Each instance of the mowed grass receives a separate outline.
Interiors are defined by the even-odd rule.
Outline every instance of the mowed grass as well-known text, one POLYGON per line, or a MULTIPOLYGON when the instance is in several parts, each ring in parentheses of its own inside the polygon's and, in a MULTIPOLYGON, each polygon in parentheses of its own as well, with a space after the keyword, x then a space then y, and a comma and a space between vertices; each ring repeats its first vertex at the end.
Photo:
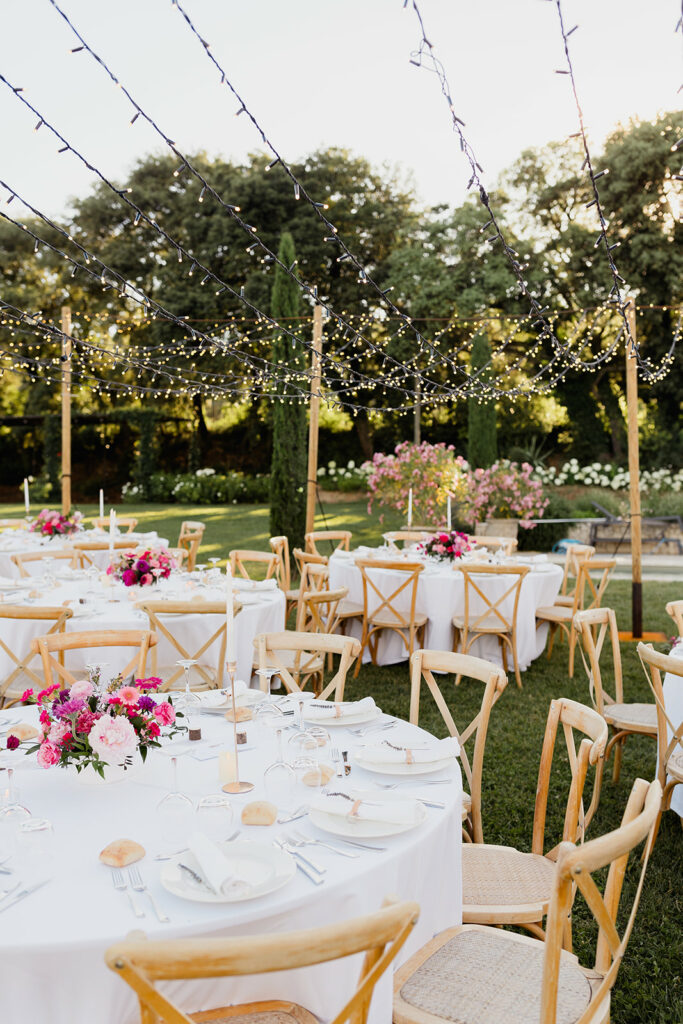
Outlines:
MULTIPOLYGON (((523 675, 523 688, 519 691, 513 678, 492 713, 484 765, 483 798, 484 835, 487 842, 512 844, 525 851, 530 849, 536 782, 545 722, 550 701, 563 695, 590 705, 586 676, 579 658, 572 681, 567 676, 567 644, 558 644, 550 661, 543 655, 523 675)), ((683 833, 679 817, 667 811, 648 871, 633 934, 618 978, 612 1004, 612 1024, 681 1024, 683 1020, 683 987, 680 980, 683 961, 683 833)), ((117 506, 119 514, 135 514, 144 529, 154 529, 175 544, 182 519, 197 519, 207 524, 201 559, 216 555, 224 558, 233 547, 267 549, 269 518, 267 507, 235 505, 227 508, 175 506, 117 506)), ((608 765, 599 808, 587 837, 599 835, 618 826, 634 778, 652 779, 655 768, 655 742, 632 736, 626 743, 620 782, 613 786, 608 765)), ((379 668, 364 666, 358 678, 347 683, 347 696, 352 699, 370 693, 385 711, 407 719, 409 704, 409 676, 407 664, 379 668)), ((397 519, 389 518, 381 525, 376 516, 369 516, 362 501, 328 505, 315 527, 352 529, 354 545, 379 541, 382 531, 400 525, 397 519)), ((683 582, 644 582, 644 629, 671 633, 673 625, 663 609, 667 601, 683 597, 683 582)), ((558 746, 557 769, 552 776, 547 828, 547 847, 555 845, 561 833, 568 779, 567 763, 558 746)), ((466 680, 456 689, 451 678, 441 677, 442 686, 457 723, 465 724, 476 714, 482 687, 466 680)), ((623 643, 622 652, 626 701, 651 701, 651 695, 633 643, 623 643)), ((578 900, 574 912, 575 951, 584 965, 591 966, 595 951, 595 929, 586 908, 578 900)), ((626 581, 611 581, 606 602, 615 609, 620 626, 627 629, 630 622, 630 584, 626 581)), ((439 737, 446 734, 443 722, 429 695, 423 697, 419 723, 439 737)), ((622 897, 622 911, 630 906, 638 876, 639 860, 632 859, 622 897)), ((0 515, 22 515, 20 506, 4 506, 0 515)), ((84 506, 84 514, 97 514, 94 506, 84 506)), ((605 670, 606 685, 611 685, 611 670, 605 670)))

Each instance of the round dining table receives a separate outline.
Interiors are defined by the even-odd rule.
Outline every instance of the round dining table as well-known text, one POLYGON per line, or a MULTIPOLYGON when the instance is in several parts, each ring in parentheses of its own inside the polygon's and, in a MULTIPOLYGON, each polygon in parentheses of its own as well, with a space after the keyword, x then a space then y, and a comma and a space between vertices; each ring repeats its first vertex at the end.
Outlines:
MULTIPOLYGON (((360 548, 353 552, 336 551, 329 559, 329 577, 331 590, 346 586, 349 601, 363 607, 363 590, 361 573, 355 558, 391 561, 423 562, 424 568, 418 579, 416 611, 427 616, 423 648, 450 651, 453 645, 453 616, 464 616, 464 577, 459 568, 468 561, 451 563, 425 558, 410 550, 398 552, 381 549, 360 548)), ((560 590, 563 576, 562 568, 549 562, 543 556, 525 559, 521 556, 504 561, 505 565, 526 565, 530 570, 522 581, 517 614, 517 650, 520 669, 524 670, 544 651, 548 629, 547 622, 537 626, 535 615, 537 608, 553 604, 560 590)), ((379 636, 377 661, 381 666, 407 660, 406 646, 395 631, 383 630, 379 636)), ((468 653, 500 665, 502 661, 500 645, 495 635, 478 638, 471 646, 468 653)), ((385 598, 401 583, 401 572, 371 568, 367 574, 385 598)), ((477 583, 493 601, 510 587, 510 577, 492 576, 484 581, 478 576, 477 583)), ((394 604, 404 615, 410 612, 410 588, 405 588, 394 604)), ((348 633, 359 638, 362 634, 362 619, 348 619, 345 625, 348 633)), ((513 605, 512 598, 507 598, 499 605, 503 614, 512 616, 513 605)), ((370 614, 378 603, 379 599, 369 587, 368 600, 370 614)), ((366 648, 363 655, 363 662, 370 661, 370 651, 366 648)), ((475 606, 475 613, 484 610, 475 606)))
MULTIPOLYGON (((306 812, 294 822, 265 827, 240 825, 241 808, 249 801, 264 798, 263 772, 275 756, 275 734, 257 721, 246 722, 247 743, 239 757, 239 776, 256 784, 251 794, 230 797, 239 839, 269 846, 295 829, 306 836, 337 844, 353 856, 344 856, 320 846, 304 848, 321 870, 322 884, 313 884, 303 870, 292 870, 292 878, 279 890, 243 902, 221 903, 195 902, 172 894, 160 881, 165 862, 154 858, 169 851, 159 826, 157 806, 172 784, 170 752, 177 752, 179 788, 196 803, 202 796, 220 792, 219 753, 231 749, 232 728, 220 714, 202 715, 202 740, 195 743, 176 737, 121 782, 85 785, 69 768, 39 769, 33 754, 14 770, 22 802, 34 816, 49 819, 54 829, 53 852, 43 870, 43 886, 3 912, 0 898, 0 1001, 2 1024, 93 1024, 135 1024, 139 1013, 133 991, 104 965, 105 950, 137 928, 151 939, 161 939, 269 934, 325 925, 377 910, 387 895, 419 902, 421 916, 399 958, 403 961, 441 929, 461 922, 461 774, 457 759, 428 775, 385 775, 365 770, 354 763, 354 749, 380 735, 415 747, 434 739, 415 726, 383 716, 372 724, 390 726, 361 738, 347 726, 328 726, 334 742, 351 755, 351 774, 331 780, 335 791, 369 791, 376 800, 386 794, 382 786, 396 784, 400 795, 428 800, 421 823, 399 834, 349 844, 315 826, 306 812), (147 852, 136 866, 169 923, 160 923, 144 894, 134 894, 146 916, 135 918, 125 894, 114 888, 111 869, 99 861, 98 854, 110 842, 125 837, 141 843, 147 852)), ((253 1000, 280 998, 300 1002, 323 1020, 331 1019, 354 990, 360 967, 359 956, 316 967, 259 976, 168 983, 168 993, 187 1012, 253 1000)), ((377 987, 370 1012, 370 1024, 391 1024, 392 980, 387 975, 377 987)), ((0 875, 0 890, 8 878, 29 882, 22 864, 11 858, 4 864, 14 875, 0 875)), ((19 713, 24 721, 35 720, 36 708, 12 708, 0 713, 0 727, 19 713)), ((299 726, 294 715, 284 733, 285 756, 295 748, 288 742, 299 726)))
MULTIPOLYGON (((0 577, 9 578, 17 578, 21 575, 18 567, 12 559, 13 555, 33 554, 40 553, 46 560, 66 547, 70 548, 76 543, 99 543, 107 545, 109 541, 109 532, 101 529, 81 530, 68 537, 56 536, 46 536, 23 529, 6 529, 0 533, 0 577)), ((169 543, 167 539, 159 536, 155 531, 148 532, 120 533, 116 531, 115 536, 117 542, 124 540, 130 544, 131 551, 139 547, 167 548, 169 543)), ((110 554, 107 546, 99 550, 89 551, 88 555, 99 570, 105 570, 109 564, 110 554)), ((46 568, 43 559, 28 561, 25 566, 25 570, 30 576, 41 575, 46 568)))

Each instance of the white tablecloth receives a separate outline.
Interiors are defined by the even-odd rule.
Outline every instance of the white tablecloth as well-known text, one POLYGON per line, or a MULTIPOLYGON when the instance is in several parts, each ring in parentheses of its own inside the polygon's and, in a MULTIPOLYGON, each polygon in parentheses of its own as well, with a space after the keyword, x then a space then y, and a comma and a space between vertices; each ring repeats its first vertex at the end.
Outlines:
MULTIPOLYGON (((79 574, 79 578, 72 581, 62 580, 58 588, 42 592, 33 605, 61 605, 68 601, 74 614, 66 623, 66 631, 149 629, 149 619, 145 613, 134 608, 134 600, 158 600, 164 597, 185 601, 225 601, 225 590, 215 587, 199 587, 191 581, 183 586, 173 576, 151 587, 135 588, 135 593, 118 583, 108 587, 79 574), (89 591, 97 597, 97 607, 78 603, 89 591)), ((243 600, 255 603, 245 603, 235 620, 235 648, 238 678, 249 682, 254 658, 253 640, 258 633, 283 630, 285 623, 285 595, 281 590, 257 591, 243 600)), ((197 651, 221 624, 223 615, 176 615, 164 621, 169 630, 189 652, 197 651)), ((114 674, 133 657, 133 649, 102 648, 66 653, 65 664, 70 670, 85 669, 86 664, 105 663, 107 673, 114 674)), ((45 625, 39 621, 0 619, 0 636, 15 653, 27 651, 32 638, 45 633, 45 625)), ((162 666, 174 665, 182 655, 160 634, 157 649, 157 665, 162 666)), ((201 656, 200 663, 216 668, 220 642, 215 641, 201 656)), ((0 679, 5 678, 14 667, 6 653, 0 648, 0 679)), ((4 593, 4 603, 16 603, 27 595, 27 589, 4 593)), ((37 659, 31 667, 37 671, 40 663, 37 659)), ((146 665, 151 675, 151 654, 146 665)))
MULTIPOLYGON (((664 677, 663 688, 667 715, 676 728, 683 719, 683 678, 668 672, 664 677)), ((672 795, 671 807, 679 816, 683 817, 683 785, 679 785, 674 788, 672 795)), ((671 655, 683 661, 683 637, 672 650, 671 655)), ((668 729, 667 744, 672 739, 672 732, 668 729)))
MULTIPOLYGON (((421 917, 400 957, 403 961, 441 929, 461 922, 460 831, 461 786, 459 764, 432 777, 452 778, 451 785, 407 787, 405 793, 446 802, 446 809, 427 809, 427 820, 413 831, 371 842, 386 847, 385 852, 363 851, 357 859, 346 859, 319 847, 305 851, 328 869, 324 884, 316 887, 300 873, 278 892, 243 903, 211 905, 183 901, 165 891, 159 881, 160 864, 151 855, 167 849, 155 830, 155 808, 171 781, 169 758, 152 752, 136 779, 111 785, 85 786, 63 769, 21 767, 16 771, 23 801, 35 816, 44 816, 54 824, 56 845, 53 881, 0 916, 0 1005, 3 1024, 132 1024, 139 1020, 132 990, 104 966, 103 956, 107 947, 141 926, 150 938, 213 937, 279 932, 328 924, 378 909, 386 894, 419 901, 421 917), (171 918, 171 924, 159 924, 143 896, 135 897, 145 906, 146 919, 135 919, 123 894, 113 889, 109 869, 98 862, 98 853, 108 842, 121 837, 135 838, 149 851, 138 866, 159 904, 171 918)), ((296 1000, 327 1021, 339 1010, 357 982, 359 958, 303 970, 251 978, 174 983, 172 991, 187 1011, 249 1000, 277 998, 296 1000)), ((193 798, 218 791, 217 749, 212 759, 199 762, 186 754, 179 763, 180 787, 193 798)), ((244 802, 263 797, 262 770, 275 754, 271 739, 240 756, 240 776, 258 784, 252 795, 232 798, 236 822, 244 802)), ((370 1024, 390 1024, 392 1004, 391 977, 379 984, 371 1007, 370 1024)), ((202 729, 206 744, 230 735, 223 719, 204 715, 202 729)), ((241 828, 243 837, 269 843, 289 826, 241 828)), ((352 777, 340 783, 372 787, 379 777, 354 766, 352 777)), ((384 736, 414 742, 418 728, 402 723, 384 736)), ((330 839, 302 817, 292 826, 310 835, 330 839)), ((353 749, 354 739, 345 728, 333 732, 342 749, 353 749)), ((247 729, 257 743, 258 727, 248 724, 247 729)))
MULTIPOLYGON (((420 575, 418 584, 416 610, 428 616, 424 644, 424 648, 451 651, 453 642, 452 616, 464 614, 464 576, 448 563, 437 565, 428 565, 420 575)), ((517 615, 517 646, 520 669, 525 670, 543 651, 547 636, 548 625, 536 626, 535 612, 537 608, 553 604, 561 585, 563 573, 560 567, 546 562, 532 566, 522 584, 517 615)), ((348 600, 363 606, 362 576, 351 556, 336 554, 330 557, 330 588, 348 587, 348 600)), ((406 660, 406 648, 397 633, 385 631, 379 635, 378 660, 380 666, 406 660)), ((468 653, 502 665, 499 641, 494 637, 484 637, 473 643, 468 653)), ((401 577, 397 571, 371 570, 371 577, 384 595, 388 595, 399 585, 401 577)), ((493 600, 509 587, 512 581, 506 577, 492 577, 484 583, 493 600)), ((401 611, 408 613, 410 609, 410 588, 406 588, 395 603, 401 611)), ((347 622, 347 631, 360 639, 362 631, 359 619, 347 622)), ((512 599, 508 599, 499 606, 504 614, 512 614, 512 599)), ((369 590, 370 610, 378 603, 369 590)), ((370 652, 366 650, 362 660, 370 661, 370 652)))
MULTIPOLYGON (((12 530, 0 532, 0 577, 18 578, 21 574, 10 556, 17 554, 30 554, 40 551, 46 558, 78 542, 109 542, 109 531, 95 530, 80 531, 69 538, 47 537, 25 530, 12 530)), ((129 541, 132 550, 141 546, 158 547, 168 547, 168 539, 159 537, 155 531, 147 533, 116 533, 116 539, 129 541)), ((105 570, 109 563, 109 549, 89 552, 89 556, 98 568, 105 570)), ((26 563, 25 569, 31 575, 41 576, 44 572, 45 566, 41 559, 26 563)))

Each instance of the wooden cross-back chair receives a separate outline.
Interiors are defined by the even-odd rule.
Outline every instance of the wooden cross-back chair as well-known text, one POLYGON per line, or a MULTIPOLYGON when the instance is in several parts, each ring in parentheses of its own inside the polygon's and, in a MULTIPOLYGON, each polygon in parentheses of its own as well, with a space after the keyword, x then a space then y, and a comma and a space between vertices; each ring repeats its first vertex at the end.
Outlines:
POLYGON ((517 653, 517 613, 522 582, 529 571, 529 566, 478 566, 470 565, 461 567, 464 581, 464 615, 453 616, 454 636, 454 650, 459 645, 463 654, 467 654, 475 641, 484 636, 495 636, 499 640, 505 672, 507 670, 507 653, 509 648, 512 657, 515 676, 518 687, 522 686, 517 653), (503 589, 487 592, 487 582, 500 577, 509 582, 503 589), (512 606, 507 612, 502 609, 505 603, 512 606))
POLYGON ((624 703, 622 664, 617 624, 615 612, 609 608, 596 608, 576 613, 573 623, 580 640, 579 649, 588 679, 591 699, 594 707, 605 719, 612 733, 604 756, 607 761, 614 747, 613 782, 618 782, 624 744, 629 735, 657 736, 657 713, 655 703, 624 703), (605 689, 600 666, 601 653, 606 646, 611 650, 614 681, 614 697, 605 689))
MULTIPOLYGON (((117 515, 115 523, 116 528, 120 531, 125 527, 127 533, 133 532, 138 523, 138 519, 134 517, 120 517, 117 515)), ((97 517, 93 519, 93 526, 99 529, 108 530, 110 525, 110 521, 109 517, 97 517)))
POLYGON ((26 519, 4 518, 0 518, 0 529, 26 529, 28 528, 26 519))
POLYGON ((573 678, 577 635, 574 619, 577 612, 601 607, 602 599, 610 577, 616 566, 616 559, 599 559, 593 558, 579 562, 576 586, 571 606, 556 605, 540 607, 536 609, 536 619, 537 627, 545 623, 549 624, 548 660, 551 656, 555 634, 559 627, 567 637, 569 642, 569 663, 568 672, 569 678, 573 678))
POLYGON ((39 653, 42 660, 45 687, 57 682, 64 686, 71 686, 79 677, 65 667, 63 657, 66 652, 102 648, 137 648, 136 653, 120 672, 112 671, 112 675, 121 675, 124 679, 133 673, 136 678, 145 678, 148 651, 157 644, 156 634, 150 631, 132 630, 101 630, 50 634, 36 637, 32 640, 31 649, 39 653))
POLYGON ((275 553, 256 550, 240 549, 230 550, 230 562, 232 575, 241 577, 248 580, 261 577, 255 577, 251 575, 258 565, 261 570, 265 569, 265 579, 276 578, 278 567, 278 557, 275 553))
POLYGON ((295 561, 300 578, 298 587, 292 590, 292 598, 288 598, 287 603, 287 617, 296 605, 301 589, 302 583, 307 565, 315 565, 324 568, 329 576, 327 557, 305 551, 299 548, 294 548, 292 553, 295 561), (296 600, 294 600, 294 594, 296 594, 296 600))
POLYGON ((490 550, 497 551, 502 549, 506 557, 510 557, 517 549, 518 543, 517 539, 512 537, 503 537, 491 535, 479 535, 473 534, 467 536, 470 543, 481 547, 485 547, 490 550))
POLYGON ((298 600, 300 589, 292 587, 290 550, 288 537, 286 535, 270 537, 269 542, 271 549, 278 559, 276 574, 278 585, 285 594, 286 600, 286 619, 291 609, 298 600))
MULTIPOLYGON (((73 547, 78 569, 84 569, 92 566, 97 567, 92 555, 96 552, 104 552, 110 550, 111 546, 108 540, 100 541, 74 542, 73 547)), ((128 552, 132 550, 131 542, 120 538, 115 538, 113 544, 113 548, 115 552, 124 550, 128 552)))
POLYGON ((573 608, 575 590, 578 581, 579 565, 594 557, 595 551, 594 546, 579 544, 569 544, 566 549, 562 584, 560 593, 556 598, 554 604, 573 608))
POLYGON ((49 558, 61 561, 68 561, 70 568, 76 568, 78 561, 75 551, 71 546, 65 546, 51 552, 48 550, 42 550, 37 552, 23 553, 16 553, 11 556, 11 560, 17 568, 21 578, 29 578, 31 574, 26 567, 27 564, 39 562, 49 558))
POLYGON ((673 621, 679 637, 683 637, 683 599, 667 603, 666 607, 666 611, 673 621))
POLYGON ((429 539, 434 533, 421 530, 401 529, 403 530, 388 531, 382 535, 384 540, 391 549, 400 550, 398 546, 399 542, 402 542, 404 548, 408 545, 422 542, 429 539))
POLYGON ((147 941, 143 938, 130 939, 110 947, 105 954, 106 964, 136 992, 140 1004, 141 1024, 195 1024, 212 1020, 215 1024, 250 1021, 260 1024, 318 1024, 318 1018, 303 1006, 287 1001, 269 1001, 227 1006, 189 1014, 179 1009, 168 994, 168 987, 163 993, 154 985, 158 981, 228 977, 265 974, 326 963, 355 954, 365 953, 356 990, 329 1024, 366 1024, 375 985, 402 948, 419 916, 419 905, 413 902, 385 902, 384 907, 372 914, 307 930, 229 937, 147 941))
POLYGON ((347 596, 348 590, 345 586, 334 590, 324 589, 303 589, 297 606, 297 613, 296 630, 300 632, 325 633, 335 633, 339 623, 337 612, 340 603, 347 596))
POLYGON ((481 1024, 483 1020, 497 1024, 609 1024, 611 994, 634 924, 661 799, 661 784, 636 779, 619 828, 579 846, 562 844, 552 879, 545 942, 497 928, 473 925, 450 928, 434 938, 395 973, 393 1024, 445 1024, 454 1020, 453 1008, 457 1008, 457 1024, 481 1024), (591 968, 584 968, 575 955, 563 948, 564 930, 578 890, 597 925, 595 960, 591 968), (618 915, 623 926, 620 934, 616 923, 629 854, 645 839, 645 856, 629 914, 618 915), (607 880, 602 893, 592 875, 609 865, 607 880))
MULTIPOLYGON (((512 847, 474 843, 463 846, 463 921, 487 924, 515 924, 523 927, 539 937, 543 937, 542 923, 551 899, 556 860, 561 843, 545 851, 546 822, 553 761, 560 729, 564 738, 570 776, 561 842, 582 840, 599 804, 604 756, 608 737, 607 724, 596 711, 570 699, 562 698, 550 703, 541 755, 534 811, 531 852, 523 853, 512 847), (583 795, 590 766, 593 768, 593 789, 588 810, 584 809, 583 795)), ((571 943, 570 923, 567 921, 567 945, 571 943)), ((558 799, 553 787, 553 804, 558 799)))
POLYGON ((206 528, 204 523, 197 521, 183 521, 181 524, 177 547, 184 548, 187 552, 187 568, 189 572, 194 570, 199 550, 203 537, 206 528))
POLYGON ((318 550, 317 544, 321 543, 329 543, 332 547, 332 552, 342 550, 349 551, 352 535, 352 531, 342 530, 326 530, 322 531, 311 531, 305 534, 305 548, 306 552, 326 557, 318 550))
POLYGON ((637 648, 640 659, 656 701, 657 717, 657 778, 663 789, 662 805, 657 820, 653 840, 653 845, 660 827, 662 812, 670 808, 673 791, 677 785, 683 784, 683 720, 672 719, 667 709, 663 687, 662 674, 669 673, 677 677, 679 686, 683 687, 683 660, 655 651, 651 644, 640 643, 637 648))
POLYGON ((170 557, 174 560, 175 568, 182 569, 184 563, 188 557, 188 552, 186 548, 168 548, 167 550, 170 557))
MULTIPOLYGON (((151 673, 163 679, 163 690, 184 687, 185 673, 183 667, 174 663, 179 660, 195 659, 198 663, 189 669, 190 686, 192 690, 203 690, 223 687, 226 649, 226 601, 211 602, 197 601, 157 601, 144 599, 136 603, 135 607, 141 610, 148 616, 150 627, 160 641, 163 636, 172 648, 172 663, 166 666, 158 666, 159 656, 158 645, 151 650, 151 673), (173 617, 184 615, 211 615, 219 617, 218 625, 212 631, 208 624, 203 632, 202 641, 195 650, 189 650, 178 638, 173 617), (201 659, 213 644, 218 644, 218 652, 212 658, 213 664, 201 663, 201 659)), ((237 615, 243 606, 236 599, 233 603, 233 615, 237 615)))
MULTIPOLYGON (((37 650, 33 649, 29 640, 24 650, 17 650, 4 641, 0 633, 0 648, 9 659, 13 666, 12 671, 0 681, 0 706, 8 706, 19 700, 26 688, 43 689, 44 681, 37 650)), ((0 622, 4 622, 14 631, 12 624, 19 625, 26 622, 41 623, 43 629, 48 629, 48 635, 64 633, 66 621, 73 616, 71 609, 64 606, 28 606, 0 603, 0 622)))
POLYGON ((421 685, 423 677, 451 736, 456 738, 460 747, 460 759, 469 791, 463 793, 463 805, 462 816, 467 825, 466 837, 478 843, 483 843, 483 831, 481 813, 481 790, 485 745, 491 709, 500 697, 507 684, 507 676, 501 668, 479 658, 450 652, 425 649, 414 652, 410 660, 411 674, 410 723, 419 725, 421 685), (434 676, 433 672, 452 674, 456 676, 476 680, 484 684, 484 691, 479 709, 475 716, 462 730, 458 729, 439 684, 434 676), (473 739, 471 761, 467 751, 467 743, 473 739))
MULTIPOLYGON (((316 680, 316 691, 323 700, 333 694, 335 701, 343 701, 346 676, 354 660, 360 653, 360 643, 357 639, 337 634, 317 634, 293 631, 286 631, 278 633, 259 634, 254 640, 259 670, 273 670, 279 676, 288 692, 298 692, 304 688, 309 679, 316 680), (339 655, 339 662, 337 671, 326 687, 322 689, 325 658, 328 655, 339 655)), ((261 688, 266 689, 265 677, 261 674, 261 688)))
POLYGON ((417 592, 419 577, 424 568, 422 563, 365 559, 358 559, 356 564, 361 573, 363 589, 363 611, 361 649, 354 676, 358 675, 366 646, 370 651, 372 663, 376 664, 379 635, 385 629, 400 635, 409 658, 415 649, 422 646, 428 616, 416 610, 417 592), (383 578, 388 593, 381 590, 371 575, 376 571, 399 573, 400 582, 392 583, 383 578), (409 612, 402 612, 396 602, 403 603, 403 594, 408 596, 409 612), (370 612, 371 603, 375 605, 370 612))

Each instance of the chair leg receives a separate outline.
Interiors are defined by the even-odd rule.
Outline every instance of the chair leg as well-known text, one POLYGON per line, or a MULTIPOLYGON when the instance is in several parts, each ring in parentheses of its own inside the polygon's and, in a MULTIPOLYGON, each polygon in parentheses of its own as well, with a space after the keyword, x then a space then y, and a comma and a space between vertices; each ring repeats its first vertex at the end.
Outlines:
POLYGON ((572 622, 569 634, 569 660, 568 675, 571 680, 574 675, 574 659, 577 636, 577 634, 572 622))
POLYGON ((625 742, 625 737, 623 737, 615 743, 614 750, 614 761, 612 779, 613 784, 619 783, 620 773, 623 751, 623 747, 625 742))
POLYGON ((516 639, 513 634, 510 643, 512 651, 513 660, 515 677, 518 688, 521 689, 522 685, 521 677, 516 646, 516 639))
POLYGON ((551 657, 556 632, 558 627, 556 623, 550 623, 549 629, 548 646, 548 653, 547 655, 549 661, 551 657))

